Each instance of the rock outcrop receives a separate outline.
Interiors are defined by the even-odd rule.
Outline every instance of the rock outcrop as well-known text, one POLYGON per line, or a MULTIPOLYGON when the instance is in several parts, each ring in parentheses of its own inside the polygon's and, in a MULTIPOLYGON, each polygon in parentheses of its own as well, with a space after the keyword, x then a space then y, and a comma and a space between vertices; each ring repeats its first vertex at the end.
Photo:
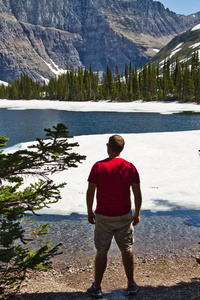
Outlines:
POLYGON ((125 63, 131 61, 138 64, 145 62, 156 53, 154 49, 160 49, 164 46, 176 35, 200 23, 200 13, 188 16, 178 15, 164 8, 161 3, 150 0, 36 0, 0 0, 0 80, 6 81, 16 79, 21 73, 25 73, 33 78, 39 80, 64 72, 67 63, 75 68, 93 66, 93 70, 105 71, 108 64, 114 68, 117 64, 120 70, 124 69, 125 63))

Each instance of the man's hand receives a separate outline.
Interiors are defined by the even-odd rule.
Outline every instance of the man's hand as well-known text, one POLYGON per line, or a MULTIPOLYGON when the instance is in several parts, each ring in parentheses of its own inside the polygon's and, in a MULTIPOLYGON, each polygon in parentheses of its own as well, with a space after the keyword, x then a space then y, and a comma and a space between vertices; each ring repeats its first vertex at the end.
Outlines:
POLYGON ((134 214, 132 218, 133 220, 133 226, 136 226, 140 221, 140 216, 139 216, 135 214, 134 214))
POLYGON ((89 182, 88 184, 88 188, 86 194, 86 199, 88 215, 88 219, 89 223, 94 224, 95 224, 95 214, 94 214, 92 209, 93 205, 94 198, 96 186, 97 186, 96 184, 92 183, 89 182))
POLYGON ((92 211, 91 213, 88 213, 88 219, 89 223, 94 224, 95 224, 95 215, 92 211))
POLYGON ((142 197, 140 188, 140 184, 132 184, 132 189, 134 196, 135 208, 134 212, 135 211, 132 220, 133 218, 133 226, 136 226, 140 221, 140 212, 142 201, 142 197))

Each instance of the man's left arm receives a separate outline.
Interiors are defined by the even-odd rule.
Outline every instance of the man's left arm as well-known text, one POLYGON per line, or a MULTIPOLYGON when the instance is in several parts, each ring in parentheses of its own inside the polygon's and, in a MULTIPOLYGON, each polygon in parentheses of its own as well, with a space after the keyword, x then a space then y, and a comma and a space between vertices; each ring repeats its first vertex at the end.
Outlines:
POLYGON ((140 186, 140 184, 132 184, 132 189, 134 196, 135 209, 133 217, 133 226, 136 226, 140 221, 140 212, 142 201, 142 196, 140 186))
POLYGON ((88 188, 86 194, 86 201, 87 205, 88 219, 89 223, 94 224, 95 224, 95 216, 93 212, 93 206, 94 198, 96 187, 97 185, 94 183, 89 182, 88 184, 88 188))

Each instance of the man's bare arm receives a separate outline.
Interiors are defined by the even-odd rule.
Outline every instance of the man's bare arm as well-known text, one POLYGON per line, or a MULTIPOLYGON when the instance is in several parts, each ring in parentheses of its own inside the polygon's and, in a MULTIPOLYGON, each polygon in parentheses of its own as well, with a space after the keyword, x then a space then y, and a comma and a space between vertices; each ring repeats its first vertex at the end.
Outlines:
POLYGON ((133 225, 136 226, 140 221, 140 212, 142 201, 142 196, 140 186, 140 184, 132 184, 132 189, 134 196, 135 209, 133 217, 133 225))
POLYGON ((95 191, 97 185, 93 183, 88 182, 90 183, 88 183, 88 188, 86 194, 86 201, 87 205, 88 219, 89 223, 94 224, 95 224, 95 216, 93 212, 93 206, 95 191))

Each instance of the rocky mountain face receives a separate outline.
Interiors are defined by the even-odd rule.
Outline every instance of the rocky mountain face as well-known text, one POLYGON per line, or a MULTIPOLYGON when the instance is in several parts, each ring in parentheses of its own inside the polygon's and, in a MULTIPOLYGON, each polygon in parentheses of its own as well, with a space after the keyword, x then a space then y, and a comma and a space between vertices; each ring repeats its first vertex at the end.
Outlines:
POLYGON ((94 71, 105 71, 108 64, 114 69, 116 64, 121 71, 127 62, 131 61, 138 64, 145 62, 155 55, 154 49, 160 49, 164 46, 176 35, 200 23, 200 13, 188 16, 178 15, 164 8, 161 3, 149 0, 30 0, 0 0, 0 80, 7 81, 16 79, 21 73, 25 73, 33 78, 39 80, 62 73, 66 67, 67 63, 75 68, 92 66, 94 71))

